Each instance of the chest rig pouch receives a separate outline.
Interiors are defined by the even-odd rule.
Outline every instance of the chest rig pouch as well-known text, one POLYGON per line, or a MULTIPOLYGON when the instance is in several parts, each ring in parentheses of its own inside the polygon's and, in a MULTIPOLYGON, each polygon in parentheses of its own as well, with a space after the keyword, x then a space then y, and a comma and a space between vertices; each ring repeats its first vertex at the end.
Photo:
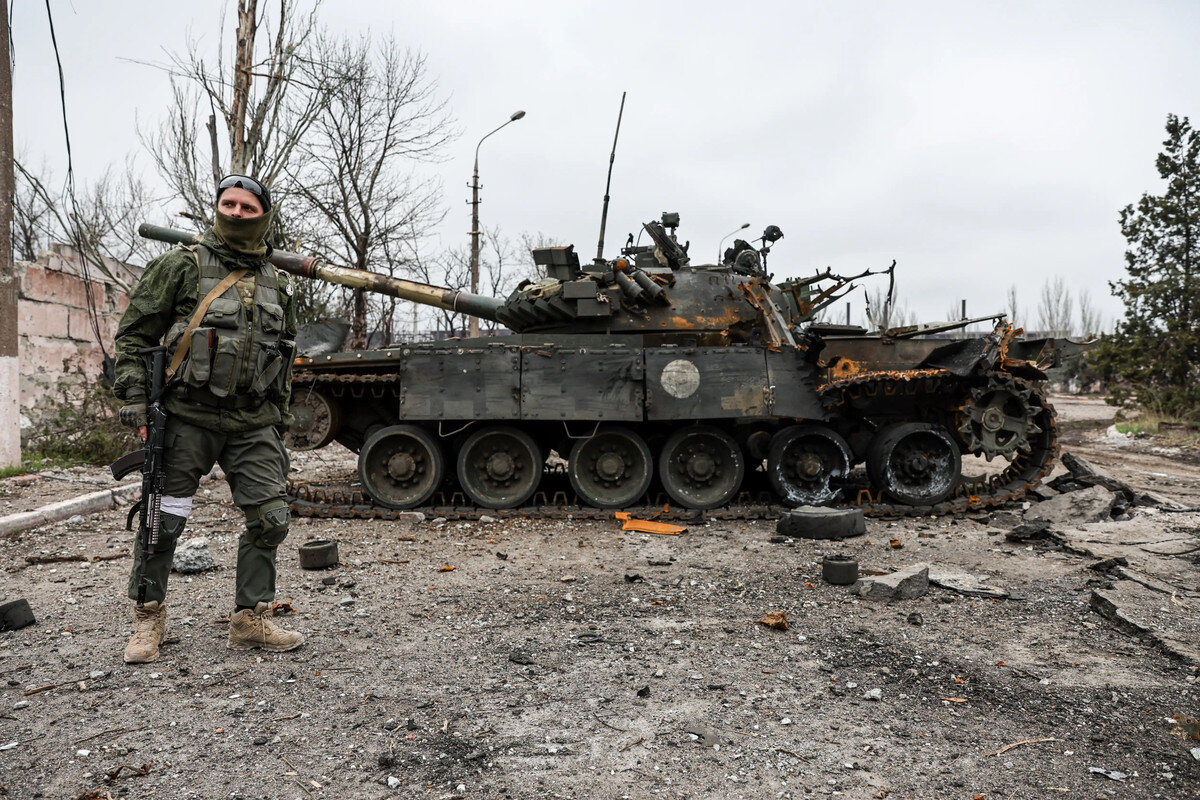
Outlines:
MULTIPOLYGON (((189 331, 188 320, 178 320, 167 335, 168 345, 172 352, 189 341, 187 356, 174 378, 188 388, 188 396, 203 403, 211 399, 215 405, 250 406, 283 392, 287 361, 291 358, 290 343, 282 340, 284 321, 278 278, 274 267, 265 262, 257 272, 252 272, 212 299, 198 325, 189 331)), ((208 248, 198 245, 187 249, 195 256, 199 272, 198 303, 214 291, 231 273, 208 248)))

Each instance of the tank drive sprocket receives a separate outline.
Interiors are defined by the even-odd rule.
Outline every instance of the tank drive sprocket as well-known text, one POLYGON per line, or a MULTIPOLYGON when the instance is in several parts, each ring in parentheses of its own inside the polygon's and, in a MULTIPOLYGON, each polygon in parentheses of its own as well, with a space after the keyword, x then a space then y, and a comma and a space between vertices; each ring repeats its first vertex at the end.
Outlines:
POLYGON ((973 388, 968 399, 960 408, 958 431, 968 452, 983 456, 988 462, 999 456, 1010 460, 1017 453, 1029 453, 1032 447, 1031 438, 1044 431, 1036 422, 1041 411, 1034 399, 1032 387, 1018 384, 1010 375, 990 375, 987 384, 973 388))

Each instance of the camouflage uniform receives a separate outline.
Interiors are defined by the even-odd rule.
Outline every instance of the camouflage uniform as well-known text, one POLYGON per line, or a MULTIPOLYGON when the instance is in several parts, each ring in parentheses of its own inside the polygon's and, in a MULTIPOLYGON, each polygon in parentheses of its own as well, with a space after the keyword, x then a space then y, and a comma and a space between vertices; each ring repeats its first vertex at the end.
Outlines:
MULTIPOLYGON (((145 399, 145 368, 138 351, 164 341, 173 355, 200 300, 229 272, 247 268, 249 273, 214 301, 192 336, 191 350, 166 390, 165 406, 168 413, 162 529, 156 552, 146 565, 147 601, 163 601, 176 543, 183 530, 200 478, 218 462, 225 472, 234 501, 246 515, 246 528, 239 541, 236 583, 236 605, 252 608, 275 597, 275 551, 288 532, 288 508, 283 495, 289 463, 281 432, 292 422, 289 411, 292 352, 297 325, 290 276, 277 270, 265 259, 231 250, 211 229, 198 247, 173 249, 150 263, 133 292, 117 333, 116 394, 130 403, 145 399)), ((139 546, 129 584, 129 598, 137 598, 136 576, 142 556, 139 546)))

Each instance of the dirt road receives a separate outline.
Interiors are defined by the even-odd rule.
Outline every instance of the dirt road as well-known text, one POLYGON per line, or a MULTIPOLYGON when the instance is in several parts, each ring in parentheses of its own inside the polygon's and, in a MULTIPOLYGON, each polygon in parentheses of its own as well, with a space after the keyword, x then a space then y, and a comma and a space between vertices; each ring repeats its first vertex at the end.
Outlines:
MULTIPOLYGON (((280 597, 296 610, 283 621, 309 636, 301 651, 261 657, 224 648, 240 519, 223 483, 215 483, 197 502, 188 535, 209 537, 218 568, 198 576, 173 576, 169 604, 172 635, 160 662, 129 668, 119 658, 130 627, 124 590, 130 559, 27 564, 27 558, 117 556, 131 545, 121 509, 0 539, 1 599, 26 597, 39 623, 0 638, 0 797, 327 798, 617 798, 676 797, 703 798, 1194 798, 1200 796, 1200 745, 1173 732, 1172 717, 1200 717, 1197 665, 1167 655, 1150 637, 1125 633, 1090 608, 1091 591, 1112 584, 1112 575, 1088 568, 1098 559, 1044 542, 1011 542, 986 517, 868 522, 867 535, 841 543, 776 540, 773 522, 711 522, 672 537, 620 532, 617 523, 557 521, 383 523, 299 519, 280 553, 280 597), (982 576, 1012 597, 996 601, 935 588, 915 601, 871 602, 820 580, 820 557, 834 551, 854 555, 865 569, 888 570, 920 562, 982 576), (295 547, 309 538, 337 538, 343 565, 325 573, 300 571, 295 547), (755 622, 769 611, 786 611, 789 630, 773 630, 755 622)), ((1135 485, 1200 505, 1200 472, 1194 452, 1154 452, 1154 442, 1107 438, 1103 404, 1058 400, 1066 445, 1135 485)), ((1146 570, 1169 560, 1175 596, 1161 595, 1162 613, 1200 615, 1200 514, 1151 514, 1129 523, 1172 529, 1197 550, 1131 561, 1146 570)), ((0 481, 0 504, 8 514, 94 487, 48 478, 22 485, 0 481)), ((103 483, 99 470, 59 476, 103 483)))

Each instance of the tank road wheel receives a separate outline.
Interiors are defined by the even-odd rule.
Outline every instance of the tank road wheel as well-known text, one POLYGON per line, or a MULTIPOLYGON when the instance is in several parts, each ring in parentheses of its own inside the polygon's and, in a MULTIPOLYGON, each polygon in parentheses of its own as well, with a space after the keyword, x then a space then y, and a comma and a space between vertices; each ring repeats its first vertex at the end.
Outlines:
POLYGON ((1017 385, 1011 378, 1000 376, 986 386, 974 388, 960 412, 961 423, 959 430, 969 452, 982 454, 988 462, 998 455, 1011 461, 1018 452, 1029 453, 1032 449, 1030 438, 1042 432, 1042 428, 1035 421, 1041 410, 1032 402, 1032 390, 1017 385))
POLYGON ((831 429, 816 425, 796 425, 781 430, 773 437, 768 451, 767 472, 772 486, 788 505, 823 505, 834 502, 841 488, 833 484, 848 475, 853 460, 850 447, 843 437, 831 429))
POLYGON ((294 391, 291 411, 296 419, 285 437, 285 444, 289 449, 301 451, 317 449, 330 443, 337 435, 341 426, 341 415, 339 405, 329 397, 316 390, 299 389, 294 391))
POLYGON ((479 430, 467 438, 459 451, 457 470, 460 485, 472 502, 484 508, 497 509, 517 507, 527 501, 537 487, 542 475, 544 458, 538 446, 527 433, 504 425, 479 430))
POLYGON ((726 504, 736 495, 744 476, 745 467, 741 449, 733 437, 718 428, 707 426, 693 426, 676 431, 666 442, 659 457, 659 475, 666 493, 679 505, 698 510, 712 509, 726 504))
POLYGON ((591 506, 604 509, 624 508, 634 503, 646 492, 653 474, 653 463, 650 450, 640 435, 625 427, 600 429, 592 438, 577 440, 570 453, 568 471, 571 485, 584 502, 591 506))
POLYGON ((421 428, 410 425, 397 425, 380 429, 368 438, 359 452, 358 470, 360 478, 371 497, 384 506, 400 509, 415 507, 427 502, 443 480, 445 467, 441 447, 434 437, 421 428))
POLYGON ((910 422, 890 425, 877 434, 869 449, 866 462, 869 476, 873 484, 882 489, 887 496, 899 503, 914 506, 933 505, 948 497, 957 486, 961 473, 961 456, 958 446, 945 427, 924 423, 910 422))

